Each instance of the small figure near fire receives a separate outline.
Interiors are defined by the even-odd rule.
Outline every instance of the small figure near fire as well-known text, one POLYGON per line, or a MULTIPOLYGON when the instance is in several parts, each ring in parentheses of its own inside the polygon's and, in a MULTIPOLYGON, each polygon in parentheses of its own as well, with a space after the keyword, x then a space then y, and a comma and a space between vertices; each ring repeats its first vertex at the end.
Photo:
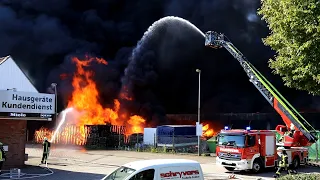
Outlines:
POLYGON ((45 136, 43 144, 43 154, 41 162, 41 164, 46 164, 46 162, 48 158, 50 152, 50 148, 51 144, 45 136))
POLYGON ((3 145, 0 141, 0 175, 1 173, 1 172, 3 164, 6 159, 6 155, 3 147, 3 145))

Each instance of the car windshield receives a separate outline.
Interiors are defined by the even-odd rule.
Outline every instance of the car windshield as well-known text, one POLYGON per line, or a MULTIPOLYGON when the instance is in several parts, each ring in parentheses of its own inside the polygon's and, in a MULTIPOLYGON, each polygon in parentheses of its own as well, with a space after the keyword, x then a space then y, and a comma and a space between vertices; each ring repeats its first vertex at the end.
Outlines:
POLYGON ((106 177, 104 180, 123 180, 136 171, 134 169, 122 166, 122 167, 119 168, 106 177))
POLYGON ((218 144, 221 146, 231 146, 244 147, 245 145, 245 136, 243 135, 231 135, 225 134, 227 135, 221 134, 218 137, 218 144))

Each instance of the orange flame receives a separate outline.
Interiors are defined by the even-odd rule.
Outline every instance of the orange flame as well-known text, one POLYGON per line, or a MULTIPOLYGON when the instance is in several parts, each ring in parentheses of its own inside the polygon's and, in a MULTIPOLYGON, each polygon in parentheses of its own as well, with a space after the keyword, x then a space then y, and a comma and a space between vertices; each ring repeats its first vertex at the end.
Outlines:
MULTIPOLYGON (((52 142, 52 143, 67 144, 85 145, 86 143, 87 137, 89 132, 87 127, 78 126, 66 125, 56 136, 52 142)), ((42 142, 44 139, 44 137, 47 137, 50 141, 54 133, 54 131, 51 131, 45 128, 40 128, 39 130, 35 132, 35 141, 38 142, 42 142)))
MULTIPOLYGON (((125 114, 119 115, 119 111, 121 106, 120 102, 116 98, 114 101, 114 108, 104 108, 99 102, 99 93, 97 89, 96 85, 92 78, 94 74, 90 71, 85 70, 84 67, 88 67, 91 62, 95 61, 101 64, 107 65, 108 63, 103 59, 88 57, 87 56, 85 60, 81 60, 73 56, 72 60, 76 65, 77 71, 74 73, 72 83, 74 90, 72 93, 72 97, 68 103, 67 107, 73 107, 78 113, 78 117, 71 122, 67 119, 67 124, 62 131, 58 132, 58 136, 63 136, 62 140, 58 137, 56 143, 61 142, 70 144, 85 145, 88 132, 84 125, 101 125, 110 124, 118 126, 125 126, 125 130, 124 134, 127 136, 136 133, 142 133, 145 126, 145 119, 137 115, 132 116, 128 118, 125 114)), ((45 129, 41 129, 35 133, 35 140, 38 142, 42 141, 41 136, 49 138, 53 133, 45 129)), ((113 132, 118 132, 117 128, 113 128, 113 132)))
POLYGON ((205 126, 204 124, 202 128, 203 132, 203 135, 202 136, 209 138, 209 137, 213 137, 215 133, 215 132, 212 128, 211 129, 209 124, 205 124, 205 126))

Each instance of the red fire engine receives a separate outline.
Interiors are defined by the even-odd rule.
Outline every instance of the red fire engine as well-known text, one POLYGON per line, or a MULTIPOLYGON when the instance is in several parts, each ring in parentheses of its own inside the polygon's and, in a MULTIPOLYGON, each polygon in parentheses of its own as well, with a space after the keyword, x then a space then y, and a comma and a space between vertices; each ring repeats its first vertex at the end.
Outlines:
POLYGON ((249 78, 249 81, 254 85, 281 117, 286 125, 278 125, 275 130, 282 136, 281 140, 277 143, 275 131, 269 130, 251 130, 249 126, 245 129, 230 129, 226 126, 218 135, 218 142, 216 150, 216 164, 223 166, 228 170, 253 170, 254 172, 258 172, 262 169, 268 167, 273 167, 277 166, 278 158, 282 151, 283 150, 287 151, 289 163, 293 168, 297 168, 298 166, 306 163, 308 155, 308 148, 304 148, 311 145, 317 141, 316 131, 302 116, 276 89, 243 55, 224 35, 213 31, 210 31, 205 34, 205 45, 215 49, 223 47, 237 59, 249 78))

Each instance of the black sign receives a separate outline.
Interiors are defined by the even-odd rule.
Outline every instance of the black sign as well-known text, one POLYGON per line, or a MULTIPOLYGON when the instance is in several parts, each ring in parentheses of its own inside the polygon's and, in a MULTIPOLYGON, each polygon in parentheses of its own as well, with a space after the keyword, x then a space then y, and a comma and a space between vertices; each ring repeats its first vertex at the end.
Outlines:
POLYGON ((9 116, 12 117, 25 117, 28 116, 24 113, 9 113, 9 116))
POLYGON ((11 113, 4 112, 0 112, 0 116, 3 117, 8 117, 23 118, 28 118, 32 117, 37 118, 43 118, 45 119, 52 118, 53 114, 48 114, 32 113, 23 113, 9 112, 11 113))
POLYGON ((51 118, 52 116, 52 114, 40 114, 40 117, 43 118, 51 118))

